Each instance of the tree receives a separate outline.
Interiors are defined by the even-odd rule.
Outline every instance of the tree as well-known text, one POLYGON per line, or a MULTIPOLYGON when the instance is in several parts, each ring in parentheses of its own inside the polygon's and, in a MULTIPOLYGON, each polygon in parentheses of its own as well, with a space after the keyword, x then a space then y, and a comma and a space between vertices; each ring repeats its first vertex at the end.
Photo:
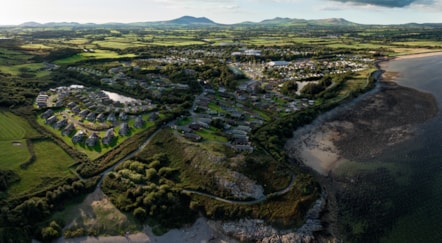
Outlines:
POLYGON ((323 85, 314 83, 310 83, 306 85, 305 85, 301 91, 302 94, 309 96, 313 96, 317 94, 318 94, 324 90, 325 90, 325 87, 323 85))
POLYGON ((133 212, 134 217, 141 221, 144 221, 146 219, 147 213, 145 209, 140 207, 137 207, 133 212))
POLYGON ((298 85, 296 81, 289 81, 285 83, 284 82, 283 88, 282 86, 281 92, 286 95, 288 95, 297 91, 298 89, 298 85))
POLYGON ((52 221, 49 226, 42 228, 41 233, 42 238, 45 242, 49 242, 61 236, 61 227, 54 221, 52 221))

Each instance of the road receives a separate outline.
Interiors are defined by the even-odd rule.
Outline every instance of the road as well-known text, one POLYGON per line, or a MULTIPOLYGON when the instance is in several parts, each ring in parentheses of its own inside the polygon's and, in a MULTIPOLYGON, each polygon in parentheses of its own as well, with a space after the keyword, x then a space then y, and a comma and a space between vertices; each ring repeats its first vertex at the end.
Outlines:
POLYGON ((251 205, 260 203, 266 200, 271 197, 280 196, 285 194, 291 190, 295 184, 295 175, 292 174, 290 183, 289 183, 287 187, 279 191, 271 193, 255 200, 247 201, 231 200, 212 195, 204 192, 200 192, 195 190, 190 190, 186 189, 182 190, 182 193, 191 194, 195 194, 208 197, 219 201, 231 204, 244 205, 251 205))

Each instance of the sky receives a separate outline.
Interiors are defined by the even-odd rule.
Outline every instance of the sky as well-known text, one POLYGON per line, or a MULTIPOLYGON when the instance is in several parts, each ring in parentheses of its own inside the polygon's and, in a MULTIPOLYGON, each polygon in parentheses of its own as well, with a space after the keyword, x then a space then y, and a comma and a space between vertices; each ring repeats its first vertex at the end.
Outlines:
POLYGON ((197 17, 206 17, 218 23, 229 24, 251 21, 256 22, 277 17, 283 17, 304 19, 344 18, 350 21, 362 24, 392 24, 415 23, 442 23, 442 0, 8 0, 0 4, 0 25, 14 25, 32 21, 41 23, 58 22, 99 23, 119 22, 123 23, 161 21, 174 19, 187 15, 197 17))

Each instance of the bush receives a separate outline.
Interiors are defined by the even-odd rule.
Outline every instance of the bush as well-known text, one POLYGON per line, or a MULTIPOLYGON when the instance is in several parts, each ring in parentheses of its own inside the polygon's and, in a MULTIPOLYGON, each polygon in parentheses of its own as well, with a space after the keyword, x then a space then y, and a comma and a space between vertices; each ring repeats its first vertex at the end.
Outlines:
POLYGON ((138 207, 134 210, 133 214, 135 218, 142 222, 146 220, 147 214, 146 210, 144 208, 138 207))
POLYGON ((46 227, 41 230, 41 234, 43 241, 47 242, 51 242, 50 241, 60 237, 61 235, 61 230, 58 230, 50 226, 49 226, 47 227, 46 227))

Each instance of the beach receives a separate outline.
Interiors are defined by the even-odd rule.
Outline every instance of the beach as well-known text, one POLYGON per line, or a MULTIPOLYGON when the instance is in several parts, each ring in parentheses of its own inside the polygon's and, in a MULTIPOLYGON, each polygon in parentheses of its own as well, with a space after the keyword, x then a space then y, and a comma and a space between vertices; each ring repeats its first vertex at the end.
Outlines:
POLYGON ((396 60, 403 60, 407 59, 422 58, 426 57, 437 56, 442 55, 442 52, 430 52, 426 53, 420 53, 416 54, 404 55, 397 56, 392 59, 396 60))

